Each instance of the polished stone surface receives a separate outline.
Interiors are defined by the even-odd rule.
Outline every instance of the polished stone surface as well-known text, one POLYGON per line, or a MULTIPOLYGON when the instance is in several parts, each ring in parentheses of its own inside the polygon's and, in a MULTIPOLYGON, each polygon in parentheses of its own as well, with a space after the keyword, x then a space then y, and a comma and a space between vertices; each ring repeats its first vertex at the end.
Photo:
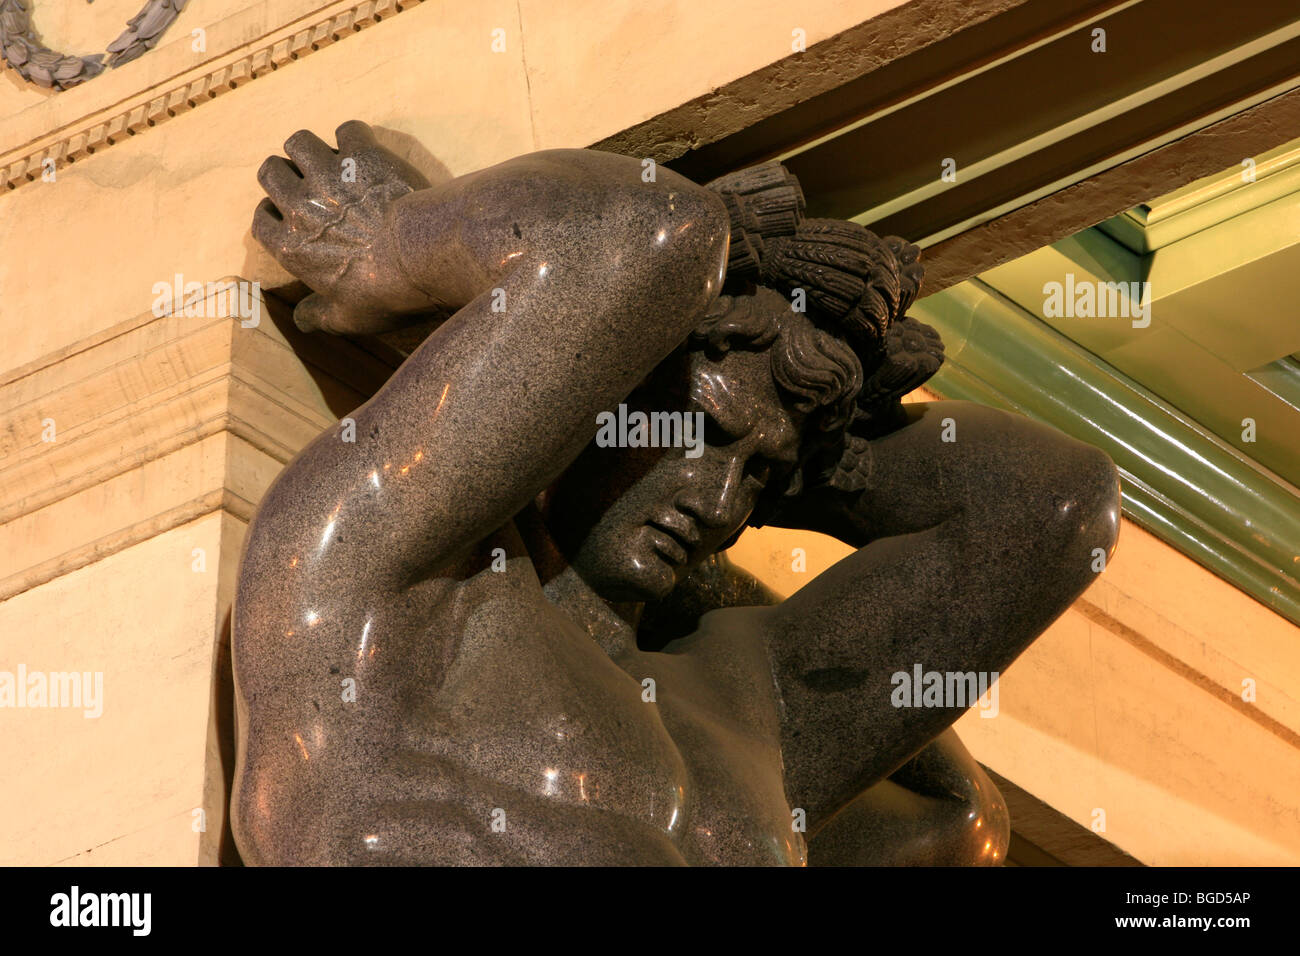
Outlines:
POLYGON ((433 315, 448 316, 372 399, 304 449, 269 490, 250 529, 240 574, 233 633, 240 740, 232 819, 247 863, 837 864, 997 862, 1005 852, 1008 820, 999 795, 947 728, 972 701, 897 707, 895 677, 915 670, 997 675, 1095 578, 1098 555, 1112 550, 1120 516, 1115 468, 1096 450, 1023 418, 960 402, 902 407, 897 398, 936 371, 943 349, 931 329, 905 317, 922 279, 916 247, 848 223, 803 219, 799 187, 780 166, 757 167, 704 187, 632 158, 576 149, 534 153, 432 187, 353 122, 337 131, 338 151, 304 132, 259 172, 268 197, 254 215, 254 236, 314 291, 294 313, 300 327, 344 334, 386 331, 433 315), (858 550, 781 603, 721 553, 746 525, 762 523, 829 533, 858 550), (676 446, 595 440, 602 412, 626 420, 679 413, 676 446), (701 421, 703 443, 691 447, 687 422, 701 421))

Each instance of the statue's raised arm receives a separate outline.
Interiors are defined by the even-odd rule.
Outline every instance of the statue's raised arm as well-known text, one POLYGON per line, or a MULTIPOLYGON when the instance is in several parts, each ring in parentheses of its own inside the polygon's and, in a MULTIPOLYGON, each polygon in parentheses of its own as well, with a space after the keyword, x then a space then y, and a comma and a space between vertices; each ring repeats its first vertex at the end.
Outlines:
POLYGON ((368 544, 364 535, 351 536, 353 555, 339 556, 392 585, 407 583, 495 529, 552 482, 590 440, 597 411, 615 405, 685 337, 721 286, 729 223, 719 196, 665 169, 646 182, 638 160, 602 153, 567 149, 532 154, 429 188, 412 169, 377 145, 366 125, 354 121, 340 128, 338 153, 305 130, 286 141, 289 158, 269 158, 258 175, 269 195, 254 215, 254 235, 315 291, 294 312, 299 325, 345 334, 396 328, 405 313, 433 310, 454 311, 373 399, 355 412, 356 442, 347 444, 325 434, 298 458, 272 492, 270 503, 289 495, 312 508, 299 483, 347 497, 351 521, 362 527, 405 526, 407 534, 389 541, 384 553, 355 559, 368 544), (402 464, 411 466, 400 481, 388 474, 383 495, 370 495, 371 473, 402 464))

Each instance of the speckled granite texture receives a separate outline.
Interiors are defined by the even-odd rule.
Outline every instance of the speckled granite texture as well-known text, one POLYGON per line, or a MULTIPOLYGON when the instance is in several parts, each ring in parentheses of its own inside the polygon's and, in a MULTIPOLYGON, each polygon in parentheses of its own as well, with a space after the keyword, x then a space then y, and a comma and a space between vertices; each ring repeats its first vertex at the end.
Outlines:
POLYGON ((1096 556, 1113 549, 1120 516, 1116 472, 1105 454, 1028 420, 963 402, 902 406, 897 398, 934 372, 943 356, 937 335, 905 315, 922 279, 916 248, 850 224, 805 219, 799 187, 779 165, 759 166, 703 187, 629 157, 580 149, 533 153, 434 187, 376 143, 363 123, 340 127, 337 151, 305 131, 259 173, 268 197, 254 215, 254 236, 314 291, 294 312, 299 326, 338 334, 389 331, 434 313, 448 316, 369 402, 305 447, 268 491, 246 539, 232 632, 240 740, 232 816, 239 849, 248 864, 996 864, 1010 833, 1002 798, 948 728, 972 701, 945 697, 898 706, 898 675, 926 671, 997 675, 1095 579, 1096 556), (746 525, 758 522, 829 533, 858 549, 784 602, 726 560, 725 548, 746 525), (595 440, 603 412, 624 424, 615 442, 595 440))

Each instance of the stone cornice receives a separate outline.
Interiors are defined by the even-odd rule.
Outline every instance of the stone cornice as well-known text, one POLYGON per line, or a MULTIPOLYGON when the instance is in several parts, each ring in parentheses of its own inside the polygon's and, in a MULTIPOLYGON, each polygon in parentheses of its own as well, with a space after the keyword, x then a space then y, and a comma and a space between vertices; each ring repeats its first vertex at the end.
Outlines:
POLYGON ((188 70, 182 70, 146 88, 68 122, 28 142, 0 153, 0 183, 10 190, 41 178, 46 159, 52 159, 57 169, 139 133, 311 53, 423 2, 423 0, 337 0, 304 17, 279 27, 221 53, 188 70))
MULTIPOLYGON (((385 355, 381 342, 364 346, 347 340, 299 333, 278 301, 259 298, 258 325, 245 329, 238 318, 224 317, 210 294, 196 316, 143 314, 91 340, 50 355, 8 375, 0 385, 0 601, 217 509, 248 522, 267 484, 297 450, 368 397, 386 380, 401 356, 385 355)), ((241 282, 234 276, 213 285, 241 282)))

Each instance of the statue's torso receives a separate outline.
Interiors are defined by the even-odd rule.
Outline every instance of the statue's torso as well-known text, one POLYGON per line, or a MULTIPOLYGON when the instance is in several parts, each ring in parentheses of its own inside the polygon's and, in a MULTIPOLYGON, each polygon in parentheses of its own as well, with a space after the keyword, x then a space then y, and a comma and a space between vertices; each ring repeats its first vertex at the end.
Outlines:
MULTIPOLYGON (((612 647, 594 639, 580 613, 545 590, 513 527, 507 526, 454 568, 445 569, 405 594, 363 601, 306 577, 299 582, 310 606, 278 605, 308 624, 278 630, 254 609, 243 618, 261 625, 236 634, 247 725, 236 790, 236 828, 251 863, 463 862, 801 864, 806 856, 802 827, 797 830, 784 792, 776 695, 764 646, 740 607, 706 614, 695 633, 656 653, 639 651, 632 640, 612 647), (355 682, 355 703, 331 699, 327 687, 355 682), (502 543, 511 547, 509 561, 493 561, 502 543)), ((247 589, 239 597, 253 608, 266 597, 247 589)))
POLYGON ((631 817, 666 834, 686 862, 696 864, 798 864, 804 862, 804 839, 794 828, 783 788, 775 694, 762 643, 743 629, 743 611, 721 611, 709 616, 705 629, 663 653, 646 653, 630 648, 610 655, 541 591, 529 561, 515 559, 504 572, 485 571, 457 585, 430 631, 446 627, 460 634, 455 655, 425 714, 428 746, 475 777, 500 784, 507 842, 511 830, 511 793, 524 793, 591 811, 583 820, 596 837, 606 812, 631 817))

